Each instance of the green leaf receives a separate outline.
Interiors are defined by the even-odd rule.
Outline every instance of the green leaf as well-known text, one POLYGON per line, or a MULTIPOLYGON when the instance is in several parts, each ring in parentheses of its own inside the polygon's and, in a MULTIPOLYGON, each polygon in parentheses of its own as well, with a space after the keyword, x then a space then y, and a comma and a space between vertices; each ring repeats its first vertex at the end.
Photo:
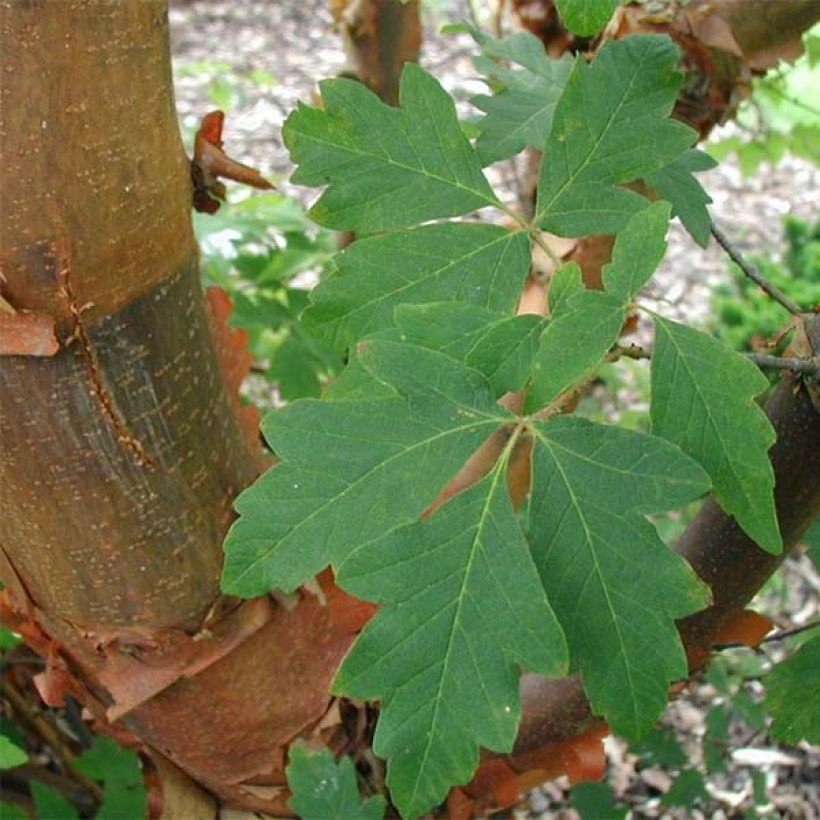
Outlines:
POLYGON ((289 761, 286 772, 289 787, 292 793, 289 806, 303 820, 381 820, 385 811, 385 800, 379 795, 373 796, 362 802, 359 794, 354 766, 349 757, 343 757, 337 764, 329 749, 312 750, 303 742, 296 742, 290 746, 288 755, 289 761))
POLYGON ((604 266, 602 273, 603 282, 608 292, 625 303, 632 299, 649 280, 662 260, 667 246, 665 238, 669 223, 671 206, 666 201, 659 201, 643 209, 632 216, 617 237, 613 250, 611 262, 604 266))
POLYGON ((768 380, 753 364, 712 337, 692 328, 655 316, 655 344, 652 362, 651 418, 653 433, 673 442, 703 466, 710 475, 717 500, 752 539, 768 552, 776 555, 783 549, 773 501, 774 474, 767 453, 775 438, 775 433, 761 408, 753 400, 768 388, 768 380))
POLYGON ((388 106, 362 84, 342 77, 320 83, 325 108, 319 109, 300 104, 284 124, 284 140, 298 169, 291 178, 294 183, 316 187, 329 186, 308 213, 318 223, 335 229, 370 232, 414 225, 431 219, 459 215, 498 202, 482 172, 475 152, 459 126, 453 101, 434 78, 410 62, 402 69, 399 110, 388 106))
POLYGON ((771 728, 772 735, 782 742, 797 743, 802 740, 815 744, 820 743, 820 650, 820 634, 805 643, 791 656, 774 667, 764 680, 767 691, 765 706, 774 718, 771 728))
POLYGON ((575 34, 587 37, 597 34, 609 21, 619 4, 619 0, 556 0, 556 6, 563 22, 567 28, 575 34))
POLYGON ((640 756, 642 764, 646 766, 660 766, 664 768, 679 768, 687 762, 687 757, 676 736, 674 728, 667 726, 663 726, 652 729, 647 736, 637 744, 631 746, 630 751, 640 756))
POLYGON ((311 294, 311 305, 303 315, 304 326, 338 348, 349 346, 367 334, 393 324, 393 311, 396 305, 447 301, 478 305, 502 313, 512 311, 518 299, 530 264, 529 242, 525 232, 512 232, 496 225, 453 223, 424 226, 399 233, 382 235, 358 241, 336 257, 338 272, 318 286, 311 294))
POLYGON ((544 320, 535 315, 506 316, 467 304, 430 303, 421 305, 404 305, 397 308, 394 315, 398 336, 402 341, 423 346, 442 352, 482 373, 488 378, 494 395, 521 388, 528 377, 540 334, 545 326, 544 320))
POLYGON ((227 592, 248 597, 265 593, 275 586, 290 592, 330 563, 340 563, 352 549, 418 517, 472 453, 509 415, 496 405, 485 377, 444 355, 412 345, 374 339, 359 347, 360 363, 380 381, 400 392, 406 398, 336 402, 301 400, 268 415, 261 426, 267 440, 282 462, 240 495, 235 505, 240 517, 227 535, 222 587, 227 592))
POLYGON ((530 32, 519 32, 501 40, 494 40, 472 26, 462 25, 456 29, 468 31, 482 47, 483 56, 474 59, 474 66, 488 77, 488 83, 496 88, 494 96, 476 95, 470 101, 486 114, 477 124, 480 132, 475 146, 483 166, 514 156, 527 147, 542 149, 550 130, 554 110, 572 69, 573 61, 569 54, 555 60, 548 57, 540 40, 530 32), (506 61, 519 65, 521 69, 507 68, 506 61))
POLYGON ((679 806, 692 809, 697 801, 708 803, 710 799, 703 777, 696 769, 686 769, 681 771, 668 790, 661 798, 661 803, 666 806, 679 806))
POLYGON ((366 626, 337 675, 333 690, 359 699, 381 699, 383 704, 374 742, 374 753, 389 759, 387 780, 393 800, 405 816, 418 816, 443 800, 452 784, 468 782, 477 766, 479 746, 505 752, 512 748, 521 711, 518 666, 549 676, 566 672, 566 644, 542 588, 527 545, 519 529, 506 488, 506 464, 503 459, 484 480, 456 496, 425 522, 398 529, 381 541, 357 549, 338 569, 337 581, 354 595, 381 604, 377 617, 366 626))
POLYGON ((625 806, 617 806, 611 786, 607 783, 582 782, 572 788, 570 796, 570 803, 580 816, 582 820, 624 820, 629 812, 629 808, 625 806))
POLYGON ((549 282, 548 298, 550 313, 553 318, 567 309, 567 301, 571 296, 584 291, 582 272, 577 263, 570 262, 563 265, 554 273, 549 282))
POLYGON ((30 820, 30 815, 21 807, 15 804, 3 801, 0 801, 0 816, 5 820, 30 820))
POLYGON ((15 744, 11 739, 4 735, 0 735, 0 769, 6 769, 15 767, 27 762, 28 756, 26 752, 15 744))
POLYGON ((526 410, 531 412, 548 404, 564 391, 585 378, 600 364, 620 334, 625 315, 623 304, 609 294, 598 291, 585 290, 569 297, 563 302, 559 314, 549 322, 541 336, 532 369, 532 384, 526 400, 526 410))
POLYGON ((708 602, 708 592, 682 557, 668 550, 644 515, 663 511, 705 494, 710 482, 700 467, 671 444, 655 437, 570 417, 560 417, 549 422, 536 422, 532 485, 528 514, 528 535, 544 588, 566 634, 571 654, 595 713, 604 715, 614 732, 634 741, 649 729, 666 705, 669 684, 687 675, 686 659, 674 621, 701 608, 708 602))
MULTIPOLYGON (((32 779, 29 784, 37 815, 40 820, 79 820, 79 815, 75 807, 59 792, 55 789, 42 784, 32 779)), ((103 815, 97 815, 103 820, 103 815)))
POLYGON ((725 771, 725 756, 728 744, 730 721, 729 711, 725 705, 719 705, 710 709, 706 716, 706 732, 704 737, 703 746, 704 763, 707 771, 711 774, 725 771))
POLYGON ((713 201, 695 177, 693 173, 712 169, 718 164, 709 154, 696 149, 691 149, 665 167, 646 176, 646 181, 649 186, 657 190, 662 197, 672 203, 674 216, 678 217, 695 241, 702 247, 706 247, 710 234, 711 219, 707 206, 713 201))
POLYGON ((667 36, 633 35, 618 41, 607 41, 590 65, 578 59, 555 111, 540 170, 536 216, 537 224, 557 235, 570 236, 618 232, 632 214, 646 206, 645 198, 617 185, 641 178, 669 164, 689 148, 697 136, 686 125, 668 118, 680 85, 680 75, 675 71, 680 54, 667 36))
POLYGON ((110 739, 97 736, 93 746, 74 762, 74 768, 93 779, 104 782, 103 801, 96 816, 105 820, 131 820, 147 816, 147 796, 138 757, 134 751, 123 748, 110 739))
POLYGON ((802 538, 802 542, 806 545, 807 550, 807 554, 811 559, 817 568, 820 569, 820 519, 817 519, 802 538))

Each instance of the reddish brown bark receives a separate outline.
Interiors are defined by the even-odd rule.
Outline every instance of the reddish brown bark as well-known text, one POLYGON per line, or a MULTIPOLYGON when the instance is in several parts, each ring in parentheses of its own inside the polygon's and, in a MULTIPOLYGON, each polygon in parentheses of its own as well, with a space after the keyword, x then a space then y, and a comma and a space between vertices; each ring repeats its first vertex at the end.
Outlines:
MULTIPOLYGON (((226 302, 218 295, 203 300, 190 221, 191 184, 174 114, 165 8, 162 1, 41 3, 0 0, 0 32, 4 62, 0 132, 2 136, 0 328, 8 329, 23 316, 54 330, 52 347, 26 348, 12 332, 0 353, 0 575, 7 587, 2 596, 4 616, 47 661, 40 688, 53 703, 68 689, 111 731, 140 740, 167 772, 181 770, 230 805, 286 812, 283 767, 287 745, 295 735, 309 735, 340 749, 348 733, 327 694, 328 682, 369 611, 323 580, 327 605, 302 592, 291 611, 266 597, 242 603, 218 594, 221 542, 231 519, 231 500, 261 469, 260 449, 234 392, 247 364, 236 337, 225 329, 226 302)), ((525 679, 527 714, 513 767, 550 773, 542 744, 565 739, 589 723, 585 703, 572 695, 574 681, 545 684, 525 679)), ((728 549, 733 535, 713 521, 695 555, 726 613, 740 605, 776 564, 770 557, 749 555, 747 546, 728 549)), ((816 452, 816 420, 789 409, 802 398, 782 392, 788 418, 778 445, 790 459, 816 452)), ((593 736, 546 752, 586 770, 593 736)), ((795 486, 780 515, 797 506, 803 519, 817 499, 795 486)), ((698 646, 709 640, 712 625, 691 632, 698 646)))

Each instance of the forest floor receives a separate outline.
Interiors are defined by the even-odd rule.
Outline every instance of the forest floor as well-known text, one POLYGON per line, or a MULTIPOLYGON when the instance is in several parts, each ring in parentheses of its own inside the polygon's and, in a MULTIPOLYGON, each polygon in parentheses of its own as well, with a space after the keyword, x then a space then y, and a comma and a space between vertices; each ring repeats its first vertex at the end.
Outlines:
MULTIPOLYGON (((663 720, 687 758, 675 762, 676 753, 659 751, 670 735, 656 734, 656 748, 636 754, 614 738, 607 741, 608 781, 619 805, 629 807, 633 817, 713 817, 770 816, 809 819, 820 816, 820 751, 807 746, 779 748, 757 724, 755 706, 761 695, 760 674, 783 652, 778 641, 757 650, 727 649, 711 672, 697 680, 668 710, 663 720), (661 803, 680 769, 704 769, 704 758, 709 770, 700 807, 674 808, 661 803)), ((336 75, 344 65, 341 43, 324 0, 181 0, 172 4, 171 21, 178 112, 189 147, 200 118, 215 107, 226 110, 225 148, 232 157, 260 168, 285 192, 307 204, 316 194, 286 182, 293 168, 281 139, 281 124, 299 100, 312 101, 318 80, 336 75)), ((746 179, 731 158, 699 177, 714 201, 712 215, 744 252, 778 258, 783 248, 782 218, 788 214, 814 220, 820 212, 820 170, 806 162, 788 157, 775 166, 766 165, 746 179)), ((675 224, 669 236, 669 251, 647 294, 667 316, 709 326, 710 295, 716 287, 731 281, 725 257, 713 243, 703 251, 675 224)), ((472 42, 466 35, 442 36, 439 26, 468 17, 468 5, 460 0, 431 0, 425 6, 425 30, 422 63, 454 95, 463 113, 468 113, 470 96, 485 90, 471 66, 472 42)), ((820 617, 820 576, 806 554, 790 558, 754 604, 782 628, 811 624, 820 617)), ((569 784, 560 779, 525 796, 514 816, 524 818, 578 818, 568 806, 569 784)), ((613 404, 627 405, 636 399, 636 385, 624 384, 613 404)), ((514 182, 500 179, 512 196, 514 182)))

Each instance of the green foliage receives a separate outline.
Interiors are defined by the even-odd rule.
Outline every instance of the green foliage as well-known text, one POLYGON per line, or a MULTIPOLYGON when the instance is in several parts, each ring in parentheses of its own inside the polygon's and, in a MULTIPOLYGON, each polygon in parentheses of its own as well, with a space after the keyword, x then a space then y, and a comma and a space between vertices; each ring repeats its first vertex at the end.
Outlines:
POLYGON ((695 769, 684 769, 678 775, 668 790, 661 799, 662 804, 668 806, 677 806, 692 809, 697 802, 704 801, 708 802, 710 798, 705 786, 703 775, 695 769))
POLYGON ((385 802, 381 796, 373 796, 362 802, 359 796, 354 766, 349 757, 344 757, 337 763, 328 749, 312 750, 305 743, 295 742, 289 748, 289 763, 285 772, 292 795, 288 805, 303 820, 380 820, 384 816, 385 802))
POLYGON ((470 779, 481 747, 510 751, 519 719, 518 680, 523 669, 554 675, 577 670, 592 705, 617 732, 635 741, 647 733, 666 704, 668 686, 688 673, 675 621, 706 605, 709 593, 684 560, 667 549, 650 519, 705 495, 712 479, 747 526, 765 528, 771 508, 771 481, 759 483, 751 514, 727 478, 765 459, 771 433, 750 399, 761 388, 743 359, 657 319, 661 361, 655 369, 653 419, 656 436, 559 414, 571 397, 611 355, 629 309, 662 258, 672 208, 694 232, 702 229, 707 199, 691 176, 704 162, 689 150, 695 133, 668 118, 678 87, 677 50, 665 36, 638 36, 607 43, 593 61, 552 65, 527 37, 514 57, 511 42, 494 43, 474 33, 484 52, 482 65, 497 95, 487 99, 474 146, 458 123, 453 102, 437 82, 416 65, 404 68, 400 109, 388 108, 362 85, 339 79, 322 84, 324 108, 299 107, 284 128, 300 182, 325 189, 310 213, 319 224, 356 231, 361 238, 336 258, 334 272, 311 294, 303 328, 348 364, 321 399, 302 399, 266 416, 262 431, 280 462, 237 499, 239 518, 226 538, 223 590, 242 597, 295 589, 330 564, 342 589, 381 606, 337 673, 332 689, 339 695, 382 701, 373 748, 386 759, 391 798, 405 816, 419 816, 442 800, 451 786, 470 779), (566 235, 619 232, 613 262, 604 270, 605 292, 585 290, 577 267, 569 264, 554 274, 550 319, 512 315, 530 264, 529 240, 540 241, 540 227, 566 235), (502 205, 481 170, 483 162, 534 143, 544 151, 536 216, 531 224, 502 205), (672 419, 686 419, 692 402, 722 420, 735 414, 751 428, 739 451, 729 446, 736 433, 720 423, 709 440, 727 454, 716 468, 713 454, 695 435, 678 442, 672 419), (517 453, 531 445, 531 486, 522 510, 515 511, 506 483, 517 453), (650 176, 671 198, 653 205, 620 185, 650 176), (514 229, 453 219, 488 205, 508 215, 514 229), (441 494, 469 460, 478 472, 461 492, 441 494), (540 110, 522 101, 526 89, 551 88, 540 110), (513 402, 497 402, 506 390, 528 389, 523 411, 513 402), (520 70, 488 62, 512 57, 520 70), (731 386, 724 396, 713 390, 718 379, 731 386))
POLYGON ((245 329, 249 335, 249 348, 257 363, 265 365, 264 378, 276 385, 282 398, 289 399, 319 395, 324 383, 341 368, 341 357, 327 345, 304 329, 298 318, 307 304, 307 292, 299 279, 320 277, 332 255, 335 245, 332 235, 311 225, 295 201, 272 192, 254 195, 235 203, 226 204, 215 214, 194 214, 194 224, 202 255, 202 270, 206 284, 219 286, 227 292, 235 305, 229 320, 233 326, 245 329))
POLYGON ((103 801, 96 816, 105 820, 130 820, 147 816, 147 798, 138 757, 134 751, 120 747, 117 743, 107 738, 99 736, 94 739, 94 745, 72 764, 76 770, 104 784, 103 801))
POLYGON ((765 678, 767 689, 766 706, 774 718, 770 732, 778 739, 785 742, 794 743, 804 740, 816 744, 820 743, 820 651, 820 633, 805 643, 786 660, 776 666, 765 678))
POLYGON ((494 40, 472 26, 461 25, 450 27, 451 31, 467 30, 481 47, 482 54, 472 60, 476 68, 486 79, 494 95, 475 95, 470 101, 486 114, 478 124, 476 147, 482 166, 516 155, 526 147, 541 149, 547 139, 552 123, 553 113, 573 66, 573 59, 568 54, 556 61, 546 55, 542 42, 530 32, 519 32, 501 40, 494 40), (520 68, 510 68, 507 62, 515 64, 520 68))
POLYGON ((567 28, 574 33, 583 36, 590 36, 598 33, 610 19, 621 0, 556 0, 556 5, 562 20, 567 28))
POLYGON ((337 581, 352 593, 381 604, 378 615, 365 628, 335 679, 334 690, 360 699, 382 699, 382 712, 374 740, 374 753, 391 761, 388 779, 392 799, 406 815, 416 815, 444 800, 451 784, 467 781, 478 764, 479 746, 503 751, 512 747, 521 712, 516 665, 551 677, 566 673, 566 644, 540 583, 527 543, 515 518, 505 484, 506 459, 499 460, 491 474, 435 513, 430 522, 410 524, 354 551, 338 570, 337 581))
POLYGON ((656 337, 652 365, 652 428, 655 433, 674 442, 705 467, 712 480, 718 502, 762 548, 774 554, 782 551, 782 542, 777 524, 773 498, 774 476, 767 452, 775 439, 775 433, 762 410, 752 399, 768 388, 768 382, 755 365, 722 345, 712 337, 695 329, 655 316, 656 337))
MULTIPOLYGON (((47 786, 36 781, 32 780, 30 784, 30 788, 37 815, 40 820, 79 820, 79 815, 75 807, 55 789, 47 786)), ((102 820, 106 817, 100 812, 97 816, 102 820)), ((119 816, 125 817, 127 815, 123 814, 119 816)))
POLYGON ((763 162, 777 163, 788 153, 808 160, 816 164, 820 163, 820 109, 816 104, 820 82, 820 64, 817 59, 817 44, 820 40, 820 23, 803 35, 806 53, 792 64, 782 63, 764 76, 754 79, 750 98, 741 105, 737 119, 742 131, 711 143, 709 153, 719 160, 732 153, 736 155, 741 170, 746 176, 754 173, 763 162))
POLYGON ((28 760, 28 756, 25 751, 16 745, 10 738, 3 734, 0 734, 0 769, 12 768, 23 764, 28 760))
POLYGON ((629 812, 628 807, 616 805, 611 787, 606 783, 583 782, 572 788, 571 799, 571 805, 578 813, 582 820, 624 820, 629 812))
POLYGON ((633 214, 647 205, 643 197, 618 185, 645 176, 661 169, 681 156, 694 142, 696 135, 691 129, 668 116, 676 98, 681 79, 675 69, 680 54, 667 38, 648 35, 636 35, 617 41, 607 41, 590 64, 577 60, 554 112, 553 124, 543 151, 550 161, 541 162, 536 209, 536 222, 542 228, 563 236, 582 236, 594 233, 613 233, 619 231, 633 214))
MULTIPOLYGON (((736 267, 731 265, 732 282, 717 287, 712 298, 715 335, 736 350, 751 350, 760 347, 765 341, 773 339, 791 317, 786 310, 762 291, 736 267)), ((820 303, 820 219, 813 226, 794 217, 788 215, 784 220, 786 244, 785 252, 780 263, 771 258, 756 257, 752 260, 766 279, 778 287, 798 304, 808 309, 820 303)), ((787 336, 772 350, 779 353, 790 340, 787 336)))

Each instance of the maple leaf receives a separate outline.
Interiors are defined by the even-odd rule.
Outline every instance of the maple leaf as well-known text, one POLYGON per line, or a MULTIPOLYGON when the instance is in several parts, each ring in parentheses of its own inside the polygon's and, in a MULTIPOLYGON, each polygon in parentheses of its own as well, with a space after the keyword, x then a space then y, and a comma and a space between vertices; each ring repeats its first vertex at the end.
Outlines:
POLYGON ((346 347, 368 334, 393 324, 393 308, 400 304, 450 301, 478 305, 500 313, 510 312, 515 306, 530 265, 529 241, 525 233, 487 224, 446 223, 429 225, 413 229, 359 240, 336 257, 337 273, 320 284, 311 294, 311 305, 303 315, 303 325, 335 347, 346 347))
POLYGON ((535 422, 531 496, 527 516, 527 533, 544 588, 567 637, 573 664, 577 666, 594 712, 603 715, 615 732, 633 740, 649 729, 666 705, 669 683, 687 676, 687 664, 674 620, 701 609, 708 601, 708 593, 684 559, 667 548, 644 516, 678 506, 705 494, 710 482, 702 469, 673 445, 658 438, 573 417, 560 417, 549 422, 535 422))
POLYGON ((651 415, 653 432, 673 442, 702 465, 711 478, 717 501, 738 523, 743 530, 766 551, 777 555, 783 548, 773 500, 774 472, 767 454, 775 439, 775 433, 764 412, 753 399, 768 388, 768 381, 756 366, 712 337, 695 329, 655 316, 655 339, 651 376, 651 415))
POLYGON ((619 41, 607 41, 590 64, 577 60, 553 115, 553 122, 541 165, 536 210, 536 224, 563 237, 618 232, 634 212, 646 207, 646 199, 618 185, 643 177, 667 165, 686 151, 696 138, 694 130, 668 117, 676 98, 681 79, 675 70, 680 54, 668 37, 656 35, 634 35, 619 41))
POLYGON ((387 779, 393 800, 405 816, 417 816, 442 801, 451 785, 468 781, 477 765, 479 746, 506 752, 512 749, 521 710, 518 688, 519 666, 547 675, 560 675, 566 671, 566 644, 542 588, 525 541, 514 516, 505 481, 506 460, 502 458, 487 477, 446 504, 428 521, 398 529, 382 540, 359 548, 340 566, 336 579, 351 593, 380 604, 378 614, 364 629, 335 678, 334 691, 354 697, 384 701, 373 745, 375 753, 389 759, 387 779))
POLYGON ((701 247, 706 247, 710 234, 711 218, 707 207, 712 201, 693 173, 712 169, 718 164, 715 160, 705 152, 692 148, 668 165, 646 176, 646 181, 649 186, 657 190, 660 195, 673 204, 673 215, 678 216, 686 229, 701 247))
POLYGON ((376 795, 362 801, 359 795, 355 769, 350 757, 343 757, 337 764, 328 748, 312 750, 303 742, 295 742, 289 748, 286 776, 293 795, 289 801, 289 806, 303 820, 381 820, 385 811, 385 802, 382 796, 376 795))
POLYGON ((419 347, 374 339, 359 354, 359 359, 376 379, 387 381, 410 398, 329 402, 302 399, 266 416, 261 427, 266 438, 281 462, 238 497, 235 506, 241 516, 231 529, 224 544, 226 556, 222 582, 224 591, 249 597, 277 587, 289 593, 330 563, 342 561, 350 550, 420 516, 445 484, 500 423, 511 417, 495 403, 486 378, 476 371, 465 368, 447 356, 419 347))
POLYGON ((542 149, 552 124, 553 112, 571 71, 574 60, 568 55, 553 60, 548 57, 540 40, 530 32, 519 32, 501 40, 495 40, 469 24, 461 24, 450 29, 469 32, 482 48, 483 55, 473 59, 474 66, 484 74, 495 91, 493 95, 475 95, 470 101, 487 115, 476 124, 480 132, 476 144, 476 149, 483 165, 516 155, 526 147, 542 149), (506 60, 521 67, 516 69, 506 66, 506 60))
POLYGON ((318 223, 335 229, 371 232, 409 226, 437 218, 460 215, 499 202, 482 173, 476 153, 460 128, 453 101, 435 79, 418 66, 408 62, 403 69, 400 84, 400 109, 389 107, 361 83, 342 78, 322 82, 320 86, 325 107, 321 110, 301 104, 285 123, 283 133, 293 161, 300 166, 291 178, 294 183, 328 187, 308 213, 318 223))

